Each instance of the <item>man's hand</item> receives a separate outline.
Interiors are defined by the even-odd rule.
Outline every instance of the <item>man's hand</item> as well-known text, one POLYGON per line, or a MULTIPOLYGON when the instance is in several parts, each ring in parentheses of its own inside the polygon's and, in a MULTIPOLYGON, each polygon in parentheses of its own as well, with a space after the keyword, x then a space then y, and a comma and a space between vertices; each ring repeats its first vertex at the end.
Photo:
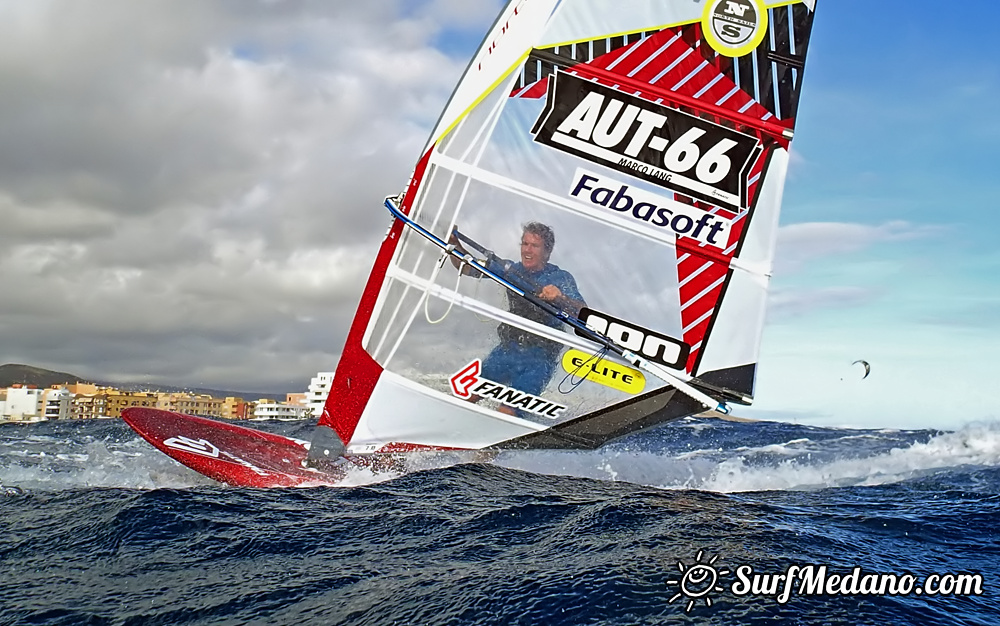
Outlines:
MULTIPOLYGON (((455 248, 461 254, 466 255, 467 251, 462 245, 453 230, 450 236, 447 243, 455 248)), ((448 255, 454 267, 463 271, 464 274, 468 268, 464 266, 460 260, 452 255, 448 255)))
POLYGON ((538 295, 538 297, 547 302, 552 302, 563 295, 560 289, 553 285, 547 285, 542 288, 538 295))
POLYGON ((559 288, 554 285, 545 285, 536 295, 543 301, 554 304, 560 308, 578 317, 581 308, 586 304, 581 300, 575 300, 564 295, 559 288))

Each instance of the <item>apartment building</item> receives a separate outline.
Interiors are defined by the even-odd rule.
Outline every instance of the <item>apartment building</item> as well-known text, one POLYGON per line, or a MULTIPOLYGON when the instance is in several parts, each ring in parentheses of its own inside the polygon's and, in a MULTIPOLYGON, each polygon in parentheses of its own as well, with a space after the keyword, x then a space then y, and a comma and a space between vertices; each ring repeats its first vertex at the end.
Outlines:
POLYGON ((96 419, 109 417, 107 413, 107 393, 94 393, 77 395, 73 398, 71 411, 73 419, 96 419))
POLYGON ((125 392, 117 390, 109 390, 106 394, 106 400, 105 413, 108 417, 115 418, 120 418, 123 410, 132 407, 142 407, 157 408, 157 394, 149 392, 125 392))
POLYGON ((308 407, 296 405, 291 405, 268 399, 260 399, 256 404, 253 413, 253 419, 270 419, 293 420, 304 419, 310 415, 308 407))
POLYGON ((42 394, 42 417, 46 420, 64 420, 69 419, 73 416, 72 405, 73 395, 69 390, 64 387, 57 387, 44 390, 42 394))
POLYGON ((306 405, 313 416, 318 417, 322 415, 322 412, 331 388, 334 377, 334 372, 319 372, 316 376, 312 378, 307 390, 306 397, 306 405))
POLYGON ((41 421, 44 415, 44 390, 33 387, 17 384, 6 389, 6 399, 3 410, 2 418, 6 421, 24 421, 28 422, 41 421))
POLYGON ((223 418, 223 410, 224 400, 205 394, 195 394, 180 392, 176 393, 158 393, 156 403, 153 405, 157 408, 181 413, 206 417, 223 418))
POLYGON ((334 377, 334 372, 319 372, 311 381, 305 393, 288 393, 284 404, 270 399, 253 403, 237 397, 216 398, 205 394, 122 391, 112 387, 101 387, 92 383, 67 383, 47 389, 38 389, 31 385, 17 385, 0 390, 0 421, 40 421, 48 419, 82 419, 119 418, 125 409, 133 407, 156 408, 194 415, 227 419, 300 419, 321 414, 334 377))
POLYGON ((222 413, 221 417, 225 419, 232 419, 236 420, 249 419, 253 416, 253 403, 246 402, 243 398, 235 397, 226 397, 222 403, 222 413))

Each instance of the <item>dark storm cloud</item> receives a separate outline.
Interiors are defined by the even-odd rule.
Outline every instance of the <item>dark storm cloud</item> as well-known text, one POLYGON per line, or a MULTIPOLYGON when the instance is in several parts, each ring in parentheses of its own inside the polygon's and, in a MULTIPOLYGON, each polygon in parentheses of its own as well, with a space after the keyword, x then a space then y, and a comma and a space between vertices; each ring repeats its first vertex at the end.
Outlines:
POLYGON ((0 3, 0 216, 0 362, 24 362, 94 377, 247 389, 303 389, 312 373, 333 368, 376 247, 388 223, 380 199, 401 189, 465 61, 442 54, 431 45, 440 30, 471 24, 478 32, 485 28, 496 7, 456 10, 454 3, 342 2, 60 0, 0 3))

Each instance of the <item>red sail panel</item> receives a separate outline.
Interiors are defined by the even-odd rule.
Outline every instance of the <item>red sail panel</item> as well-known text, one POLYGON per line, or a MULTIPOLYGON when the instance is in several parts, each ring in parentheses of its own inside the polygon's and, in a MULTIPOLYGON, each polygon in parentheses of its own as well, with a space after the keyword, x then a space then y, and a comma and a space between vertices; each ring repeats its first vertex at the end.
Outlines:
POLYGON ((546 77, 522 88, 517 86, 512 92, 510 97, 514 98, 535 99, 539 99, 545 96, 548 86, 548 78, 546 77))
MULTIPOLYGON (((692 346, 686 369, 690 374, 695 374, 701 347, 705 341, 712 317, 717 309, 725 277, 729 270, 729 263, 735 254, 748 222, 749 212, 745 211, 738 215, 721 208, 713 207, 711 212, 733 220, 728 243, 722 254, 728 261, 724 264, 710 261, 705 258, 706 251, 718 255, 718 249, 684 237, 679 238, 677 247, 678 269, 678 280, 681 285, 680 298, 684 342, 692 346), (709 289, 713 285, 718 285, 713 289, 709 289)), ((748 197, 752 200, 755 196, 766 156, 762 154, 753 165, 748 178, 748 197)))
MULTIPOLYGON (((370 320, 391 260, 399 243, 404 226, 401 221, 395 221, 380 249, 354 318, 323 412, 318 425, 332 427, 343 442, 350 442, 383 369, 363 347, 363 337, 370 320)), ((433 147, 420 160, 405 194, 401 207, 403 212, 408 214, 411 208, 428 164, 433 147)))

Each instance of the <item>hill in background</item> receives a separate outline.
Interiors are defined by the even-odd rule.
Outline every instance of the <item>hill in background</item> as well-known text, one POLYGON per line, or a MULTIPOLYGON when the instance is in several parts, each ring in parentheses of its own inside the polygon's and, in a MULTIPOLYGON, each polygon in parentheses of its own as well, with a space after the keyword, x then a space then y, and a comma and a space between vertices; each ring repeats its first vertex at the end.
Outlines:
MULTIPOLYGON (((206 394, 216 397, 223 398, 228 396, 241 397, 247 400, 264 398, 285 401, 285 394, 222 390, 158 385, 151 385, 144 383, 116 383, 88 380, 69 373, 54 371, 21 364, 0 364, 0 388, 5 388, 16 384, 33 385, 39 388, 47 388, 53 385, 78 383, 82 382, 114 387, 123 391, 134 391, 185 392, 199 394, 206 394)), ((307 383, 302 386, 305 389, 307 383)))
POLYGON ((90 382, 72 374, 48 370, 31 366, 18 364, 8 364, 0 366, 0 388, 10 387, 15 384, 34 385, 39 388, 45 388, 55 385, 69 383, 90 382))

